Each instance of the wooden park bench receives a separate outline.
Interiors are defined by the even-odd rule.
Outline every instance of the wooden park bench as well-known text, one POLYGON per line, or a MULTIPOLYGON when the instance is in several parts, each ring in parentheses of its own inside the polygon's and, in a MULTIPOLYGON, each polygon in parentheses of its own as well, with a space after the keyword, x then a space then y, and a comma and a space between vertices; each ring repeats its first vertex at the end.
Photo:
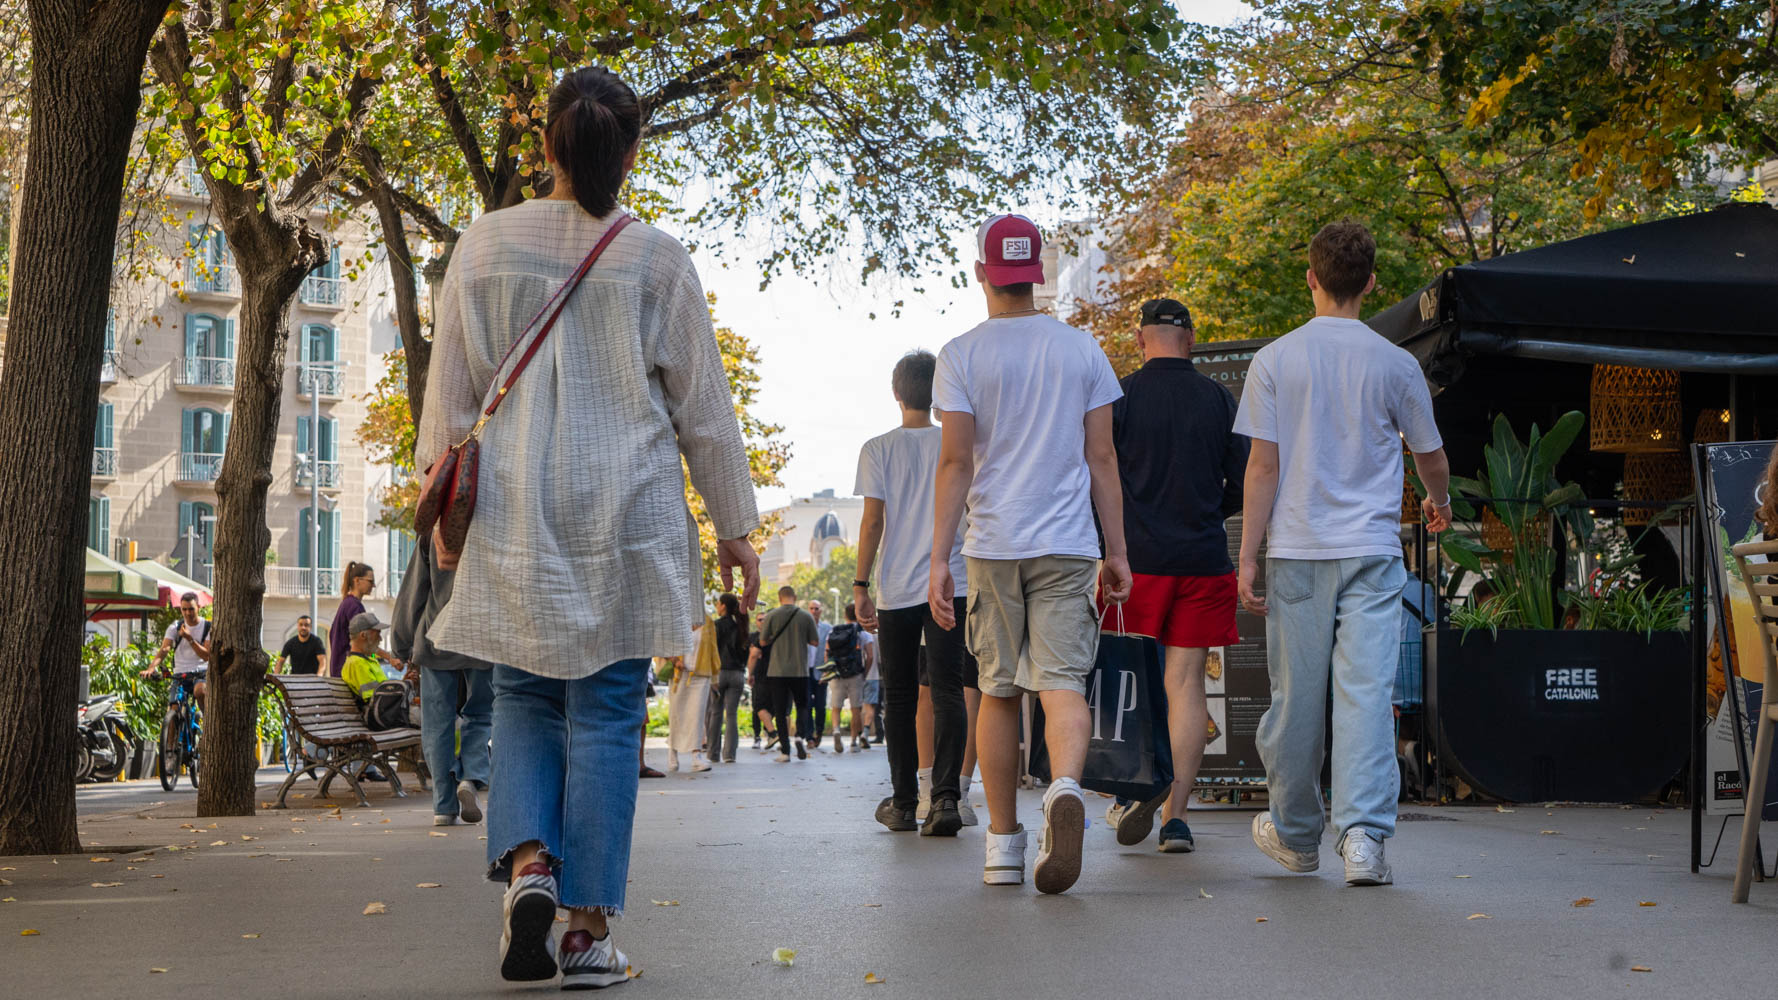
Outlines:
POLYGON ((428 786, 420 755, 421 731, 414 727, 374 731, 365 724, 362 707, 343 678, 310 675, 269 675, 268 680, 277 688, 285 703, 291 730, 285 737, 296 742, 295 750, 301 761, 280 787, 274 808, 287 809, 286 797, 296 781, 305 774, 315 778, 316 769, 326 770, 318 779, 320 797, 328 797, 333 778, 342 776, 357 796, 359 806, 369 806, 358 776, 366 766, 377 763, 388 776, 394 797, 406 797, 395 767, 400 760, 410 761, 424 791, 428 786))

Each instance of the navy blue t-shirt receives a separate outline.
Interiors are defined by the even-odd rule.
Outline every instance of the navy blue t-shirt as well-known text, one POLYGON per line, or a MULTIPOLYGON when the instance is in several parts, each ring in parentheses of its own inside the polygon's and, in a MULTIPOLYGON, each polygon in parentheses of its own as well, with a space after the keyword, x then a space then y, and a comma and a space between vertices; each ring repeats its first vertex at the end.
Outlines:
POLYGON ((1149 575, 1212 576, 1233 572, 1223 520, 1241 513, 1243 481, 1250 445, 1247 438, 1232 431, 1237 403, 1225 387, 1196 371, 1188 358, 1156 358, 1120 381, 1125 396, 1113 404, 1114 432, 1123 496, 1125 538, 1132 572, 1149 575))

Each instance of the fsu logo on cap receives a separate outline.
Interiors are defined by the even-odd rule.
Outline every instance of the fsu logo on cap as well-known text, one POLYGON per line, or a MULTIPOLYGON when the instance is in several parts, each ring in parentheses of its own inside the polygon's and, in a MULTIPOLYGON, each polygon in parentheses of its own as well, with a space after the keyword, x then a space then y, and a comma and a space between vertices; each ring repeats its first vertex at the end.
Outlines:
POLYGON ((1006 261, 1023 260, 1031 260, 1031 241, 1029 237, 1009 237, 1002 240, 1002 259, 1006 261))

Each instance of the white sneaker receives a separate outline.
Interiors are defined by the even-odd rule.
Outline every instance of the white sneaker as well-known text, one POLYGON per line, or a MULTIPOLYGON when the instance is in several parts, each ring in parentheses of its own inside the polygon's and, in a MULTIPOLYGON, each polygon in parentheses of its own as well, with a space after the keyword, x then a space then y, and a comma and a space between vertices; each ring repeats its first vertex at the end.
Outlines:
POLYGON ((1042 893, 1053 894, 1064 892, 1078 880, 1081 868, 1082 846, 1086 824, 1085 805, 1077 783, 1073 779, 1061 778, 1052 783, 1045 796, 1044 808, 1045 822, 1034 870, 1036 888, 1042 893))
POLYGON ((446 814, 435 814, 433 817, 433 826, 450 826, 455 825, 458 821, 458 817, 446 814))
POLYGON ((627 957, 617 949, 609 930, 603 939, 594 939, 587 931, 571 931, 564 935, 560 951, 560 960, 562 976, 561 989, 566 990, 599 989, 627 981, 629 977, 627 957))
POLYGON ((710 764, 705 760, 701 754, 694 753, 692 758, 693 762, 689 769, 692 773, 707 772, 712 769, 710 764))
POLYGON ((1347 884, 1351 886, 1371 886, 1392 884, 1392 871, 1386 860, 1383 840, 1366 830, 1354 828, 1347 832, 1339 849, 1345 861, 1345 875, 1347 884))
POLYGON ((918 796, 916 808, 916 821, 924 822, 930 811, 932 784, 931 773, 930 769, 922 769, 917 773, 918 785, 918 796))
POLYGON ((962 776, 960 780, 960 793, 958 801, 958 809, 965 827, 975 826, 980 823, 969 801, 970 788, 972 781, 971 776, 962 776))
POLYGON ((676 772, 680 770, 678 751, 669 749, 667 770, 670 772, 676 772))
POLYGON ((457 797, 460 809, 459 815, 463 822, 472 824, 481 822, 483 815, 477 795, 475 785, 471 782, 466 781, 460 783, 457 790, 457 797))
POLYGON ((782 763, 787 763, 792 759, 788 754, 780 752, 774 758, 775 762, 782 763))
POLYGON ((1024 882, 1024 862, 1027 845, 1027 832, 1022 825, 1010 834, 996 834, 991 831, 986 833, 986 856, 983 878, 984 883, 990 885, 1018 885, 1024 882))
POLYGON ((1316 871, 1319 865, 1318 850, 1304 851, 1293 848, 1283 843, 1278 834, 1269 811, 1256 814, 1251 825, 1252 840, 1262 851, 1289 871, 1303 873, 1316 871))

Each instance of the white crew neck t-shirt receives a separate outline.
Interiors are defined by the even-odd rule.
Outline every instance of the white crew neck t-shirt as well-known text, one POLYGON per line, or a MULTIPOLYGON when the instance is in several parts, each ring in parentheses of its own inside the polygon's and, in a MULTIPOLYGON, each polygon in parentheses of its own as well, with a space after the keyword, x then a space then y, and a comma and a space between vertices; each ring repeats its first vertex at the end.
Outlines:
POLYGON ((1268 532, 1268 557, 1313 560, 1400 554, 1400 512, 1404 441, 1411 452, 1426 453, 1442 447, 1426 382, 1414 357, 1357 320, 1319 316, 1256 352, 1248 371, 1233 431, 1278 444, 1279 480, 1268 532))
MULTIPOLYGON (((897 610, 927 604, 935 502, 935 481, 941 443, 941 429, 937 426, 922 428, 901 427, 867 441, 861 449, 854 494, 883 501, 885 508, 884 530, 875 564, 877 579, 876 605, 882 610, 897 610)), ((949 560, 957 598, 967 595, 967 577, 962 553, 963 535, 961 521, 949 560)))
POLYGON ((967 497, 967 530, 963 552, 969 557, 999 560, 1025 559, 1048 555, 1099 558, 1100 548, 1090 497, 1090 478, 1084 452, 1084 416, 1121 398, 1122 390, 1102 349, 1090 335, 1047 315, 989 319, 946 345, 939 355, 934 382, 934 406, 941 411, 972 414, 975 421, 974 478, 967 497))
MULTIPOLYGON (((194 646, 180 637, 179 630, 183 622, 182 618, 170 624, 165 634, 165 639, 175 643, 172 659, 174 664, 173 675, 179 675, 207 670, 209 664, 198 653, 194 646)), ((207 642, 210 625, 210 621, 200 619, 198 624, 187 629, 201 642, 207 642)))

